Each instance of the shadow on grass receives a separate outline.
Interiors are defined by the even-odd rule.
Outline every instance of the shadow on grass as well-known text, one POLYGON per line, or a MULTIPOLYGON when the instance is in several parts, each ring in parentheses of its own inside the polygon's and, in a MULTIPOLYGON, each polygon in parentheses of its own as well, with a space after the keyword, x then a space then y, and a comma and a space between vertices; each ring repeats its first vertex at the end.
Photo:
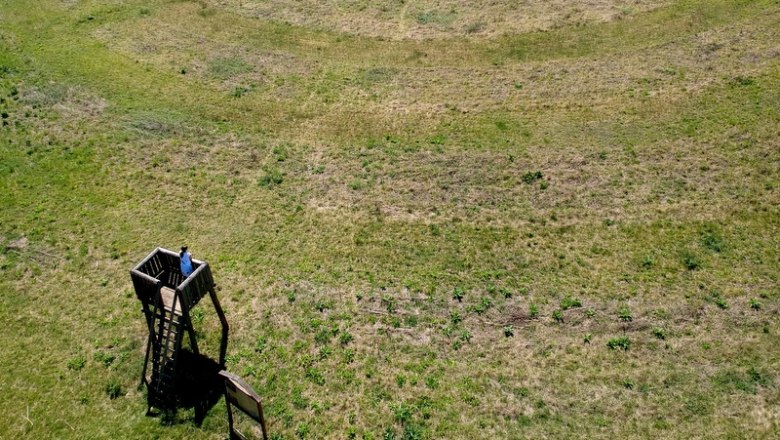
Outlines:
POLYGON ((176 380, 174 390, 176 406, 159 411, 151 412, 147 415, 161 417, 161 423, 170 425, 185 421, 176 417, 178 410, 194 410, 194 416, 192 420, 197 426, 201 425, 207 414, 224 395, 224 381, 218 374, 223 368, 215 361, 201 354, 195 354, 187 350, 182 350, 178 360, 176 380))

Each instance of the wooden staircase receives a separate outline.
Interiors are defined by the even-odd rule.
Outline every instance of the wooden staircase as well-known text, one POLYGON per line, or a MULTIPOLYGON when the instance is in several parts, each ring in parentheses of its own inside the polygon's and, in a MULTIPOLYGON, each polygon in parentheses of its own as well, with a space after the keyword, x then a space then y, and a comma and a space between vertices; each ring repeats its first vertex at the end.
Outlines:
POLYGON ((157 324, 150 328, 150 342, 152 350, 151 356, 152 360, 151 377, 148 388, 150 407, 167 408, 175 406, 174 394, 178 356, 181 349, 182 338, 186 323, 181 312, 181 305, 175 290, 162 287, 160 296, 152 311, 152 321, 157 324))

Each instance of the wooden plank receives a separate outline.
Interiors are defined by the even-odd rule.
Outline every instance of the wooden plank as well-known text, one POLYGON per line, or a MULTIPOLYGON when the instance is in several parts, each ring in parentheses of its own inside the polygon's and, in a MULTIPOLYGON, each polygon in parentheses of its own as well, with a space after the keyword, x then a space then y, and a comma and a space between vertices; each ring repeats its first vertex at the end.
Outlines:
MULTIPOLYGON (((164 307, 168 311, 172 311, 174 300, 175 291, 168 287, 161 287, 160 291, 164 307)), ((181 301, 177 301, 176 308, 173 312, 181 316, 182 311, 181 306, 181 301)))

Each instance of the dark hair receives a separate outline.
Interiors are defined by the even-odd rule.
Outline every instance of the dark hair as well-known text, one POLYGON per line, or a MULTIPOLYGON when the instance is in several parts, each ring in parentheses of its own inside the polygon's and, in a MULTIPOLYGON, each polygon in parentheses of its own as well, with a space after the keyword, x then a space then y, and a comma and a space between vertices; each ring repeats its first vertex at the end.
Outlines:
POLYGON ((181 248, 180 257, 183 257, 184 253, 187 251, 188 247, 186 246, 182 246, 181 248))

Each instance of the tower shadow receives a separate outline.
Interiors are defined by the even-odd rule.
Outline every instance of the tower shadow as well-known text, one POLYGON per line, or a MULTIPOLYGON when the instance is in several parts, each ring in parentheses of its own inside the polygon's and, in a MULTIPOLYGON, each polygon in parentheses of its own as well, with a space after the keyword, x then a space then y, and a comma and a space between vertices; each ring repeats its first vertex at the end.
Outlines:
POLYGON ((173 389, 177 404, 175 409, 194 409, 194 423, 199 427, 208 413, 224 395, 224 381, 218 374, 223 368, 215 361, 203 355, 193 353, 188 350, 181 350, 178 361, 176 381, 173 389))

